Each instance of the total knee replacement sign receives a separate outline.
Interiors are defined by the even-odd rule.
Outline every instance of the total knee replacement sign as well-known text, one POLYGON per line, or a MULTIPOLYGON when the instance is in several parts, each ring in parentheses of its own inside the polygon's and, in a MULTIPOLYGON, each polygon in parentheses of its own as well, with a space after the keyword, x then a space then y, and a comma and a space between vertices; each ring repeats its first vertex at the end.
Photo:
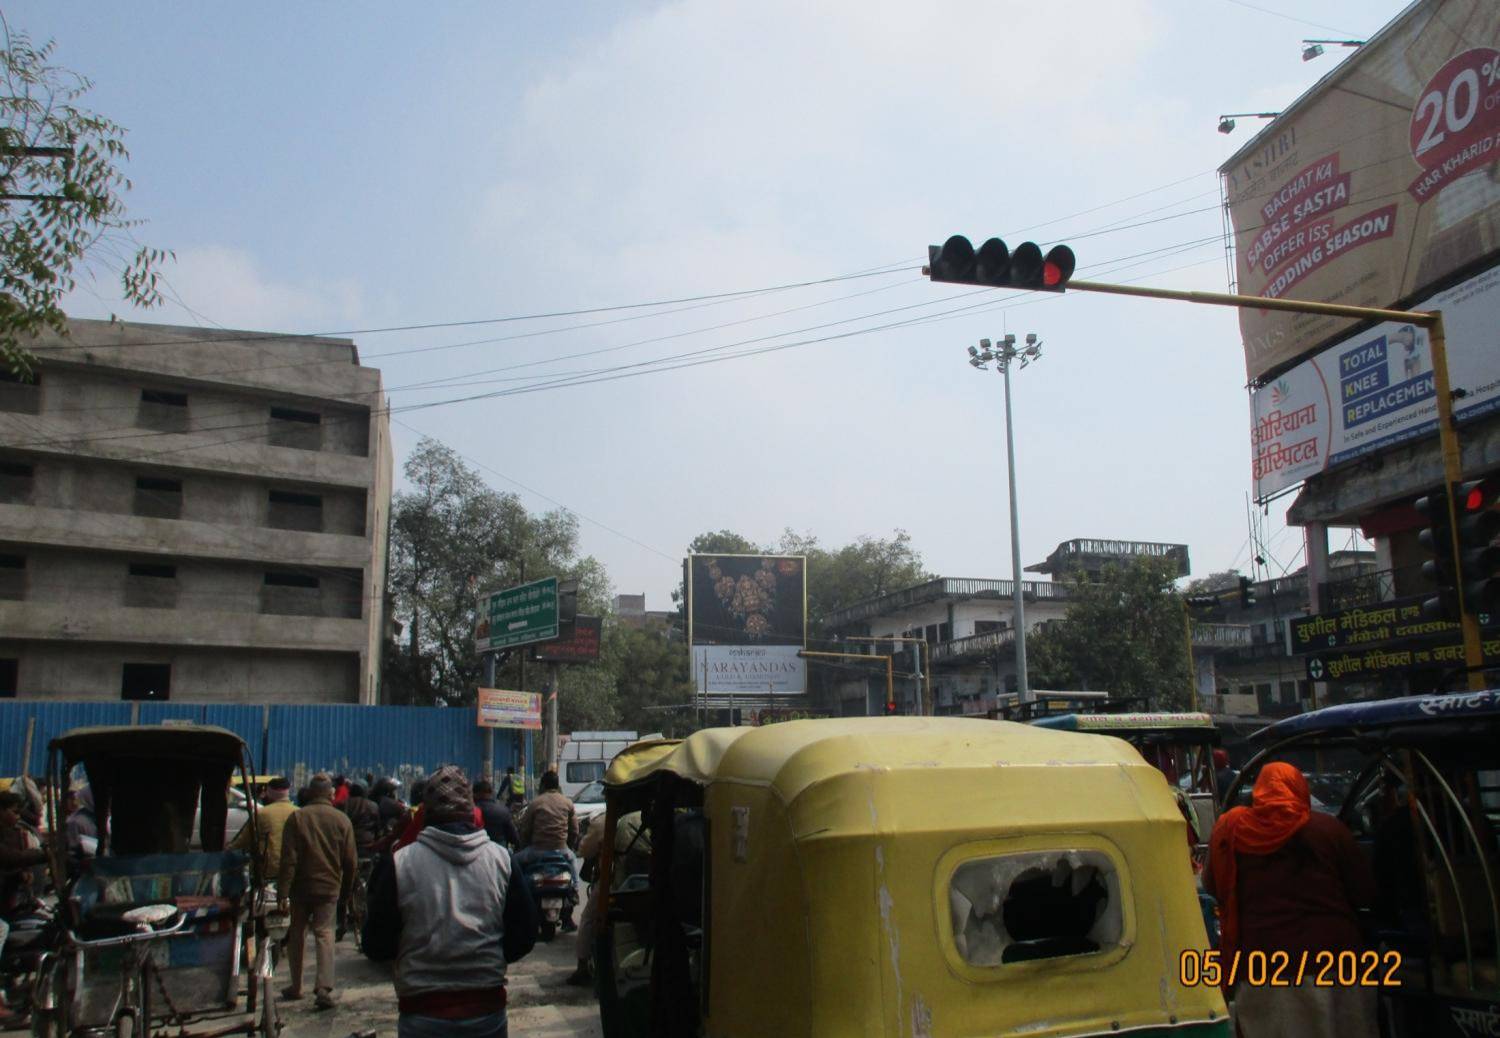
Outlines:
MULTIPOLYGON (((1252 399, 1252 472, 1256 498, 1262 500, 1304 479, 1401 441, 1436 434, 1437 414, 1430 345, 1426 329, 1392 321, 1345 339, 1255 390, 1252 399)), ((1455 418, 1462 423, 1500 408, 1500 267, 1491 269, 1421 302, 1412 309, 1443 311, 1450 387, 1463 394, 1454 399, 1455 418)))

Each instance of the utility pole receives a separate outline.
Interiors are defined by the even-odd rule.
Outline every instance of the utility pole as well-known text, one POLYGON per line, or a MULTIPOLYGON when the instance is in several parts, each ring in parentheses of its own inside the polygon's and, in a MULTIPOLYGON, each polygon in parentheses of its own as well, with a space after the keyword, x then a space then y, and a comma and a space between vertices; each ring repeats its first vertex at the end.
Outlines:
POLYGON ((1026 651, 1026 633, 1023 572, 1021 564, 1012 410, 1010 370, 1012 363, 1019 360, 1022 368, 1039 360, 1041 343, 1035 333, 1026 335, 1025 345, 1018 349, 1015 335, 1006 334, 995 347, 988 338, 981 340, 979 347, 969 347, 969 364, 979 370, 987 370, 987 363, 994 360, 1004 379, 1004 387, 1013 587, 1013 617, 1018 703, 1022 705, 1031 701, 1026 651))

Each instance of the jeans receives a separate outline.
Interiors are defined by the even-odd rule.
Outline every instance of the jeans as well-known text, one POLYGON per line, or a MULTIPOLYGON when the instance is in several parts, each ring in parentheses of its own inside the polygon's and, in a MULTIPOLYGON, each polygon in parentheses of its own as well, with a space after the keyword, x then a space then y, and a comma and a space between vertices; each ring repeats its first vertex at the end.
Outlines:
POLYGON ((334 900, 309 901, 294 898, 291 902, 287 949, 291 988, 301 992, 302 986, 306 931, 310 924, 314 935, 316 950, 316 974, 314 991, 317 996, 331 995, 334 981, 334 924, 336 904, 334 900))
POLYGON ((3 949, 8 937, 10 930, 10 924, 4 919, 0 917, 0 953, 3 953, 3 949))
POLYGON ((411 1014, 401 1014, 398 1019, 397 1038, 508 1038, 507 1012, 503 1009, 497 1013, 465 1019, 447 1019, 411 1014))

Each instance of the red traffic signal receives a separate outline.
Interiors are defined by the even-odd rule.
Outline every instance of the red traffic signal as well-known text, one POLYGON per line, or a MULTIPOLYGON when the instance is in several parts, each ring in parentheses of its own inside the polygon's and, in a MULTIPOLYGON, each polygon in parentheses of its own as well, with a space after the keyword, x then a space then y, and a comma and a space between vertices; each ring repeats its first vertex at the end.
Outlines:
POLYGON ((1493 544, 1500 531, 1500 512, 1493 507, 1500 498, 1500 476, 1456 484, 1453 489, 1458 511, 1457 528, 1460 550, 1459 569, 1462 575, 1465 611, 1475 614, 1487 613, 1500 606, 1500 547, 1493 544))
POLYGON ((884 706, 884 714, 887 716, 893 716, 898 715, 899 711, 897 704, 893 701, 887 701, 884 706))
POLYGON ((989 238, 977 251, 967 237, 955 234, 941 246, 929 246, 929 263, 925 272, 933 282, 937 282, 1046 291, 1064 291, 1075 270, 1075 258, 1071 249, 1064 245, 1053 246, 1044 256, 1039 246, 1032 242, 1023 242, 1012 251, 1001 238, 989 238))

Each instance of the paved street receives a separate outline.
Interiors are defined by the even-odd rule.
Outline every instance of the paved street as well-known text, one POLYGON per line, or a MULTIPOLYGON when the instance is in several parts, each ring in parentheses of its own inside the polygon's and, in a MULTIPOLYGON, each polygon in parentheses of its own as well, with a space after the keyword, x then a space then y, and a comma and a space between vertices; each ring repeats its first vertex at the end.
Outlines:
MULTIPOLYGON (((521 1038, 552 1038, 601 1035, 597 1007, 591 989, 572 987, 562 983, 576 965, 572 935, 560 935, 550 944, 541 944, 523 961, 510 967, 508 988, 510 1033, 521 1038)), ((393 1038, 396 1032, 396 1000, 388 966, 370 962, 356 952, 348 937, 337 946, 336 975, 341 1004, 327 1013, 313 1010, 311 997, 294 1003, 283 1003, 284 1038, 343 1038, 360 1031, 374 1030, 382 1038, 393 1038)), ((309 941, 306 988, 312 990, 312 949, 309 941)), ((286 968, 283 963, 277 974, 277 990, 286 985, 286 968)))

